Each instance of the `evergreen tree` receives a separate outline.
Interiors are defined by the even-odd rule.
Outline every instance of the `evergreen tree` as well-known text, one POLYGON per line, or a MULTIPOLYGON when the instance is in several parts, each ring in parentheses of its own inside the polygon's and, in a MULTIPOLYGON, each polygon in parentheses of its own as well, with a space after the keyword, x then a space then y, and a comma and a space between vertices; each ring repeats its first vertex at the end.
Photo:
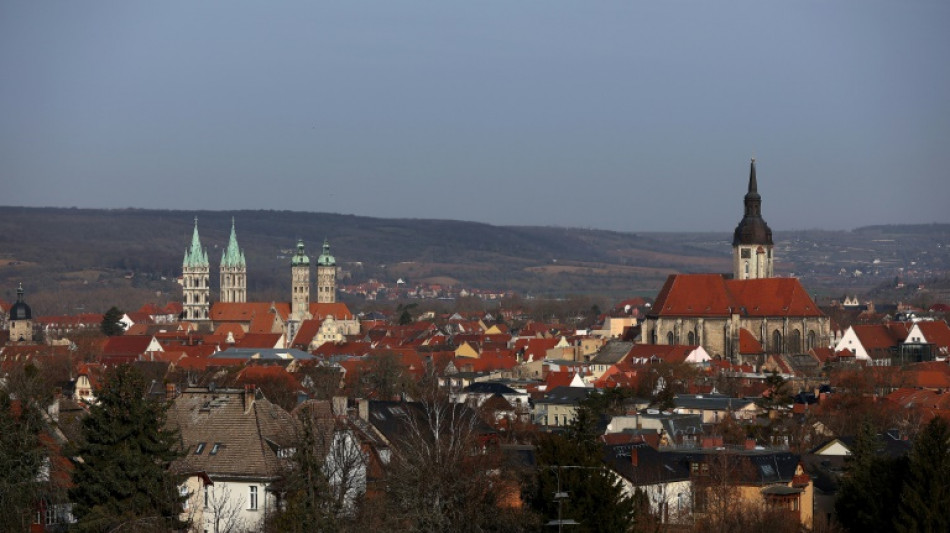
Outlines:
POLYGON ((72 455, 82 458, 76 465, 73 477, 74 486, 69 492, 80 531, 165 531, 185 526, 179 519, 184 498, 179 492, 177 477, 169 471, 170 463, 179 456, 175 449, 176 434, 165 428, 167 404, 145 397, 146 386, 144 378, 130 365, 122 365, 105 372, 102 387, 97 392, 98 403, 91 407, 88 416, 82 421, 82 440, 72 455))
POLYGON ((933 419, 918 436, 909 457, 907 476, 902 490, 896 529, 903 532, 943 532, 950 531, 950 509, 947 505, 950 500, 950 427, 944 419, 938 417, 933 419))
POLYGON ((857 532, 892 532, 898 507, 892 503, 899 501, 907 465, 906 458, 891 458, 881 456, 878 451, 879 443, 876 431, 870 421, 864 421, 848 460, 845 476, 842 481, 835 504, 838 520, 847 530, 857 532))
POLYGON ((120 321, 123 316, 123 312, 118 309, 117 307, 113 306, 104 314, 101 324, 101 330, 104 335, 109 336, 113 336, 122 335, 124 332, 124 326, 120 321))
POLYGON ((619 480, 602 463, 602 447, 597 440, 595 428, 596 418, 594 413, 589 407, 582 405, 578 410, 577 415, 564 436, 555 434, 543 436, 538 445, 537 458, 540 470, 537 490, 533 497, 532 505, 545 516, 545 520, 556 520, 559 515, 559 504, 561 519, 572 519, 580 522, 580 526, 572 526, 571 531, 590 532, 627 532, 633 527, 636 516, 637 502, 625 495, 619 480), (559 503, 553 498, 558 491, 568 493, 569 497, 559 503))

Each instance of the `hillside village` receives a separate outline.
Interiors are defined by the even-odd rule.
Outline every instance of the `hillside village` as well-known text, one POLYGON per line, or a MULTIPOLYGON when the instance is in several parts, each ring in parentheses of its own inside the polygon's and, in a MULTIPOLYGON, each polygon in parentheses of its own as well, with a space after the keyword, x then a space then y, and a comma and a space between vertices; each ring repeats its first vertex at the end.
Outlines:
MULTIPOLYGON (((212 265, 196 224, 182 262, 181 301, 132 310, 35 317, 21 285, 15 302, 0 302, 2 337, 3 432, 22 427, 32 405, 42 457, 27 481, 39 494, 16 509, 29 531, 57 531, 83 519, 75 497, 84 489, 75 474, 88 462, 75 452, 88 436, 87 420, 127 369, 133 369, 140 398, 165 407, 164 428, 175 432, 175 456, 167 466, 178 482, 179 517, 190 531, 298 531, 301 494, 312 494, 337 530, 364 528, 454 530, 536 530, 573 524, 586 531, 613 530, 602 512, 627 517, 618 530, 694 531, 856 530, 847 502, 853 455, 871 448, 874 461, 913 457, 917 438, 938 420, 950 420, 950 331, 947 301, 920 308, 894 302, 865 303, 852 296, 820 307, 797 277, 775 277, 776 246, 762 214, 753 159, 742 217, 733 237, 732 273, 671 274, 654 297, 623 299, 582 325, 531 319, 523 308, 494 305, 483 311, 419 312, 409 304, 388 312, 355 313, 337 297, 345 289, 328 239, 312 261, 307 243, 299 242, 286 266, 292 289, 284 301, 252 301, 246 280, 250 276, 234 223, 219 265, 219 294, 211 294, 212 265), (583 501, 597 475, 617 491, 616 499, 595 504, 583 501), (304 457, 315 457, 322 483, 299 483, 304 457), (430 508, 451 494, 464 502, 430 508), (604 511, 621 500, 630 508, 604 511)), ((363 297, 408 301, 407 287, 346 286, 363 297)), ((500 290, 448 295, 502 302, 512 293, 500 290)), ((308 530, 332 530, 324 522, 308 530)))

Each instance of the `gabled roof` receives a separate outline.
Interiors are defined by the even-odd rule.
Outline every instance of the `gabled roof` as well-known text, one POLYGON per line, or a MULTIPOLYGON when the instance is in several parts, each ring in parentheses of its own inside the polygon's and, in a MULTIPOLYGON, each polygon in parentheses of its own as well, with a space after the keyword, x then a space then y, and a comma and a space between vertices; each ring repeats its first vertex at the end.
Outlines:
POLYGON ((240 340, 235 343, 234 347, 245 348, 278 348, 278 344, 283 335, 279 333, 246 333, 240 340))
POLYGON ((943 349, 950 347, 950 327, 945 321, 922 321, 916 323, 927 342, 943 349))
POLYGON ((277 451, 282 446, 289 446, 293 441, 293 420, 287 412, 269 401, 259 391, 235 389, 195 389, 185 390, 172 404, 168 411, 168 426, 179 430, 184 455, 173 463, 173 469, 178 472, 205 472, 213 479, 217 477, 238 476, 264 480, 275 478, 279 472, 277 451))
POLYGON ((725 317, 735 313, 744 316, 824 316, 796 278, 772 278, 741 280, 728 280, 719 274, 671 274, 658 295, 651 313, 656 316, 718 316, 725 317))
POLYGON ((354 316, 346 304, 341 302, 327 303, 310 302, 309 311, 313 318, 322 319, 332 316, 337 320, 354 320, 354 316))
POLYGON ((887 350, 896 347, 906 339, 910 329, 907 324, 899 322, 892 322, 884 324, 853 325, 852 329, 863 347, 869 352, 877 350, 887 350))
POLYGON ((290 309, 289 304, 282 302, 269 303, 269 302, 216 302, 212 304, 209 314, 209 319, 216 323, 229 322, 249 323, 257 317, 262 316, 272 316, 271 311, 272 307, 285 319, 289 315, 290 309))
POLYGON ((154 338, 149 335, 121 335, 107 338, 103 346, 103 356, 109 357, 120 356, 138 356, 144 353, 154 338))

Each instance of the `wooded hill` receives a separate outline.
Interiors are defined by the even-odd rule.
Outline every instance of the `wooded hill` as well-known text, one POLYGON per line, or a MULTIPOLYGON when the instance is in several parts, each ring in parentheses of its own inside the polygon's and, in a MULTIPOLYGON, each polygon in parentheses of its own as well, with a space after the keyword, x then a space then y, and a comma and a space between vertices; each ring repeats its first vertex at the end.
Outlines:
MULTIPOLYGON (((523 295, 554 297, 576 294, 602 294, 618 299, 636 295, 654 296, 668 274, 676 272, 730 272, 731 233, 631 233, 573 228, 497 226, 471 222, 419 219, 386 219, 349 215, 279 211, 182 211, 127 209, 112 210, 0 207, 0 298, 14 300, 16 284, 22 281, 37 314, 75 313, 78 307, 97 313, 114 304, 133 309, 146 301, 162 302, 181 298, 175 279, 179 275, 184 251, 190 242, 194 217, 198 216, 200 236, 211 261, 212 295, 216 294, 217 270, 234 216, 239 244, 247 257, 249 298, 255 300, 285 300, 289 291, 289 257, 298 238, 303 239, 313 260, 318 255, 324 238, 330 239, 331 250, 343 272, 342 284, 374 279, 390 284, 401 278, 410 284, 436 282, 469 288, 512 289, 523 295)), ((834 242, 843 247, 858 245, 871 250, 883 232, 907 233, 898 226, 871 231, 776 233, 779 273, 803 272, 795 247, 808 249, 813 242, 834 242), (785 235, 796 245, 780 247, 785 235)), ((902 237, 901 252, 887 259, 903 263, 905 254, 920 255, 921 248, 934 241, 944 243, 943 251, 950 251, 950 225, 927 226, 918 240, 902 237)), ((944 255, 932 252, 927 259, 946 269, 950 263, 944 255)))

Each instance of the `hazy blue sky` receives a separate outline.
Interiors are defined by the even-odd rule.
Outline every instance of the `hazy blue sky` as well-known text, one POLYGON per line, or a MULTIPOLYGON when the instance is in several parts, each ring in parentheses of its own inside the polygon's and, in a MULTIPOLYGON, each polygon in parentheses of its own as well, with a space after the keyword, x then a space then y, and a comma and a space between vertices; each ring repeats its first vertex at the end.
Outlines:
POLYGON ((750 157, 756 155, 764 216, 773 229, 849 228, 876 223, 950 222, 950 1, 928 1, 496 1, 112 1, 41 2, 5 0, 0 11, 0 205, 206 209, 288 209, 390 217, 447 218, 504 224, 573 226, 623 230, 731 230, 740 219, 750 157))

